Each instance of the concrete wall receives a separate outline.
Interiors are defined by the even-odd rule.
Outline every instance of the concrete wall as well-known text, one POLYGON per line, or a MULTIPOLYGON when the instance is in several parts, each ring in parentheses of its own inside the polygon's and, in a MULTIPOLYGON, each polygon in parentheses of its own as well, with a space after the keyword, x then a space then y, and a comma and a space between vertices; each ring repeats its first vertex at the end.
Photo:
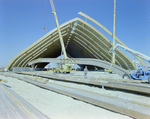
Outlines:
POLYGON ((13 67, 12 70, 14 72, 29 71, 39 71, 43 68, 35 68, 23 67, 13 67))

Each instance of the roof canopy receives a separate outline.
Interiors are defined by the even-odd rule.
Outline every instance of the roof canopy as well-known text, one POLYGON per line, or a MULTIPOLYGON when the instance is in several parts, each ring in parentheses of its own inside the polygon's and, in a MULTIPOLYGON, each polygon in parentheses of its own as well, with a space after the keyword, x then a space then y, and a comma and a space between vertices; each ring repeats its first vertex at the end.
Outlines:
MULTIPOLYGON (((79 18, 75 18, 61 25, 60 26, 61 31, 63 39, 65 44, 67 55, 68 57, 79 58, 92 58, 104 60, 110 62, 111 62, 112 54, 108 53, 109 50, 112 45, 111 41, 107 39, 104 35, 92 26, 86 22, 79 18)), ((55 58, 61 55, 61 47, 58 33, 57 28, 55 28, 31 45, 15 56, 9 63, 6 68, 10 69, 13 67, 28 67, 28 63, 38 58, 55 58)), ((124 54, 121 50, 117 49, 116 54, 116 63, 117 65, 126 69, 132 69, 134 68, 134 64, 130 58, 124 54)), ((38 64, 37 68, 45 67, 48 63, 38 64)))

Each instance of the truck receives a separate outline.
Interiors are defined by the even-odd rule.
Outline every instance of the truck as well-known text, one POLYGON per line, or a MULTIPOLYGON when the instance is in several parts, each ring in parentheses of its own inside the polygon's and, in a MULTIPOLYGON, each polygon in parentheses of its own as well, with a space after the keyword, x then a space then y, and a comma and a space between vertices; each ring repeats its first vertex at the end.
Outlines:
MULTIPOLYGON (((128 79, 143 80, 148 80, 148 83, 150 83, 150 67, 141 65, 142 66, 135 66, 135 68, 133 72, 130 71, 130 73, 126 73, 121 77, 124 79, 128 79)), ((118 44, 112 49, 111 48, 111 52, 115 53, 115 52, 119 46, 120 47, 124 49, 124 50, 129 52, 134 55, 135 55, 140 58, 144 60, 149 62, 150 64, 150 57, 145 55, 141 53, 131 49, 125 46, 118 44)))
POLYGON ((69 64, 62 63, 62 65, 61 63, 58 67, 54 67, 53 69, 53 73, 70 73, 72 70, 72 66, 69 64))

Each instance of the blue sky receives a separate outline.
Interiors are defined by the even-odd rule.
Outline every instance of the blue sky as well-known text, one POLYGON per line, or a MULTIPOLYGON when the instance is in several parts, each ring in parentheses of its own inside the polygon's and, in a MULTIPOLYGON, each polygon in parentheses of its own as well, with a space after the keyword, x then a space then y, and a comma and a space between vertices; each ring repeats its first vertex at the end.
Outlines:
MULTIPOLYGON (((0 66, 6 66, 13 57, 30 45, 36 41, 50 31, 56 27, 54 18, 50 4, 49 0, 0 0, 0 66), (43 29, 45 26, 45 32, 43 29)), ((129 47, 146 55, 150 56, 150 0, 116 0, 116 36, 121 40, 129 47)), ((78 17, 84 20, 86 19, 79 15, 78 14, 79 10, 80 11, 88 15, 96 20, 113 33, 113 0, 54 0, 54 3, 59 22, 61 24, 74 18, 78 17)), ((100 28, 88 20, 87 22, 92 25, 105 35, 108 39, 112 41, 112 37, 111 37, 100 28)), ((132 60, 134 57, 130 54, 124 51, 132 60)))

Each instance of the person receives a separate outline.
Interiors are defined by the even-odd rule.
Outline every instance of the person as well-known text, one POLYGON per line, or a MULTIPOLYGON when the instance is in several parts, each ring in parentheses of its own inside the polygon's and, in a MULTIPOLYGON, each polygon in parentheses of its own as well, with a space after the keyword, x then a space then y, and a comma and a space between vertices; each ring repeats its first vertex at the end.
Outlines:
POLYGON ((143 69, 141 68, 140 67, 136 73, 138 79, 140 75, 144 75, 143 69))
POLYGON ((88 72, 87 66, 85 66, 84 71, 84 78, 87 78, 87 70, 88 72))

